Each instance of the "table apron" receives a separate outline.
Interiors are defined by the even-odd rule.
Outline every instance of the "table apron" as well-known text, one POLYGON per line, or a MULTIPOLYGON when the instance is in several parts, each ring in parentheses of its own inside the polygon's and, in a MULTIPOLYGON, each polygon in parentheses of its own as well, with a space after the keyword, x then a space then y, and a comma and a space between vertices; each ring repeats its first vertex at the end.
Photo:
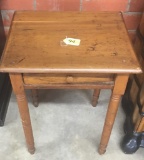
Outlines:
POLYGON ((114 85, 114 82, 111 82, 107 84, 106 83, 88 84, 59 84, 49 85, 51 84, 43 85, 28 85, 24 84, 24 88, 27 89, 113 89, 114 85))

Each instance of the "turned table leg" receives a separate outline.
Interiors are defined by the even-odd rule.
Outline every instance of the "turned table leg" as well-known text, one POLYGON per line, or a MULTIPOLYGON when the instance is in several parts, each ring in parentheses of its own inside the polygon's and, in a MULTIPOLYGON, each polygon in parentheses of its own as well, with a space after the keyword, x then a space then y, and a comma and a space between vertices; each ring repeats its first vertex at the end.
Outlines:
POLYGON ((95 89, 93 94, 92 105, 94 107, 96 107, 100 93, 100 89, 95 89))
POLYGON ((32 89, 31 92, 32 96, 33 104, 35 107, 38 107, 38 103, 39 105, 38 100, 38 90, 36 89, 32 89))
POLYGON ((106 117, 103 131, 101 140, 99 148, 99 152, 100 154, 104 154, 106 150, 106 149, 110 136, 114 122, 118 108, 119 103, 120 99, 121 96, 117 95, 112 95, 109 105, 106 117))
POLYGON ((28 151, 32 154, 34 154, 35 150, 34 144, 34 140, 32 130, 30 117, 29 113, 28 104, 26 97, 26 95, 24 89, 22 78, 21 74, 10 74, 10 77, 14 93, 15 93, 18 105, 19 111, 21 118, 22 123, 25 136, 28 149, 28 151))
POLYGON ((104 125, 102 134, 100 143, 99 148, 99 154, 104 154, 106 150, 107 145, 110 137, 113 126, 115 119, 118 108, 118 107, 122 93, 123 95, 126 87, 126 86, 128 78, 128 75, 118 75, 115 80, 115 85, 113 89, 113 90, 109 104, 106 117, 105 119, 105 123, 104 125))

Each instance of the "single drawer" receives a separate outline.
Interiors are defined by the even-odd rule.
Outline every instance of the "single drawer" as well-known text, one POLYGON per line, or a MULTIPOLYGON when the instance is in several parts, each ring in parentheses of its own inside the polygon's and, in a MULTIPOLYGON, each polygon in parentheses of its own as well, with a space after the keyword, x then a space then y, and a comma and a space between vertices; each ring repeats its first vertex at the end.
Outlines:
POLYGON ((35 85, 44 84, 80 84, 84 83, 85 84, 89 83, 106 82, 113 82, 113 74, 23 74, 23 80, 25 84, 30 84, 35 85))

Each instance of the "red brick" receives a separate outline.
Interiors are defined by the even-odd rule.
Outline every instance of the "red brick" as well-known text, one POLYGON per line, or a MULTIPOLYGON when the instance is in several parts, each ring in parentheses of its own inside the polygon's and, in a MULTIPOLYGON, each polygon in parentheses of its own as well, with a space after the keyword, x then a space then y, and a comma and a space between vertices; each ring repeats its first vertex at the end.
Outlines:
POLYGON ((37 0, 36 3, 37 6, 36 7, 37 10, 42 10, 57 11, 79 11, 80 7, 80 0, 70 0, 72 1, 68 0, 37 0))
POLYGON ((11 22, 14 12, 14 10, 2 10, 2 17, 4 26, 10 26, 11 22))
POLYGON ((32 10, 33 8, 33 0, 0 0, 0 6, 2 10, 32 10))
POLYGON ((136 37, 136 31, 127 31, 129 32, 129 36, 133 44, 134 44, 136 37))
POLYGON ((137 12, 141 12, 144 11, 144 0, 131 0, 130 4, 129 11, 137 12))
POLYGON ((92 11, 90 10, 95 11, 126 11, 128 3, 128 0, 83 0, 82 10, 87 11, 92 11))
POLYGON ((129 30, 135 30, 138 26, 140 22, 142 14, 134 13, 123 13, 124 20, 127 28, 129 30))

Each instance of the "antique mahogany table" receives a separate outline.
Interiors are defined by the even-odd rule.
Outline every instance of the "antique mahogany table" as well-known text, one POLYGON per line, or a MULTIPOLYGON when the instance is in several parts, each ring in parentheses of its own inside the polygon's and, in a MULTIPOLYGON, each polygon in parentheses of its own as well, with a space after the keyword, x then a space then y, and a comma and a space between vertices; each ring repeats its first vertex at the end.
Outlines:
POLYGON ((26 98, 25 89, 31 89, 34 91, 37 89, 94 89, 95 93, 94 96, 98 97, 100 89, 111 89, 112 91, 111 97, 109 102, 108 109, 103 130, 99 147, 99 153, 102 154, 105 152, 114 122, 118 107, 121 97, 124 93, 129 75, 134 74, 141 73, 141 69, 130 41, 121 13, 117 12, 62 12, 32 11, 15 12, 5 49, 2 58, 0 71, 9 73, 14 93, 16 94, 17 101, 27 144, 28 150, 31 154, 35 152, 34 142, 28 107, 28 103, 26 98), (66 37, 81 39, 80 46, 65 45, 61 44, 62 40, 66 37))

